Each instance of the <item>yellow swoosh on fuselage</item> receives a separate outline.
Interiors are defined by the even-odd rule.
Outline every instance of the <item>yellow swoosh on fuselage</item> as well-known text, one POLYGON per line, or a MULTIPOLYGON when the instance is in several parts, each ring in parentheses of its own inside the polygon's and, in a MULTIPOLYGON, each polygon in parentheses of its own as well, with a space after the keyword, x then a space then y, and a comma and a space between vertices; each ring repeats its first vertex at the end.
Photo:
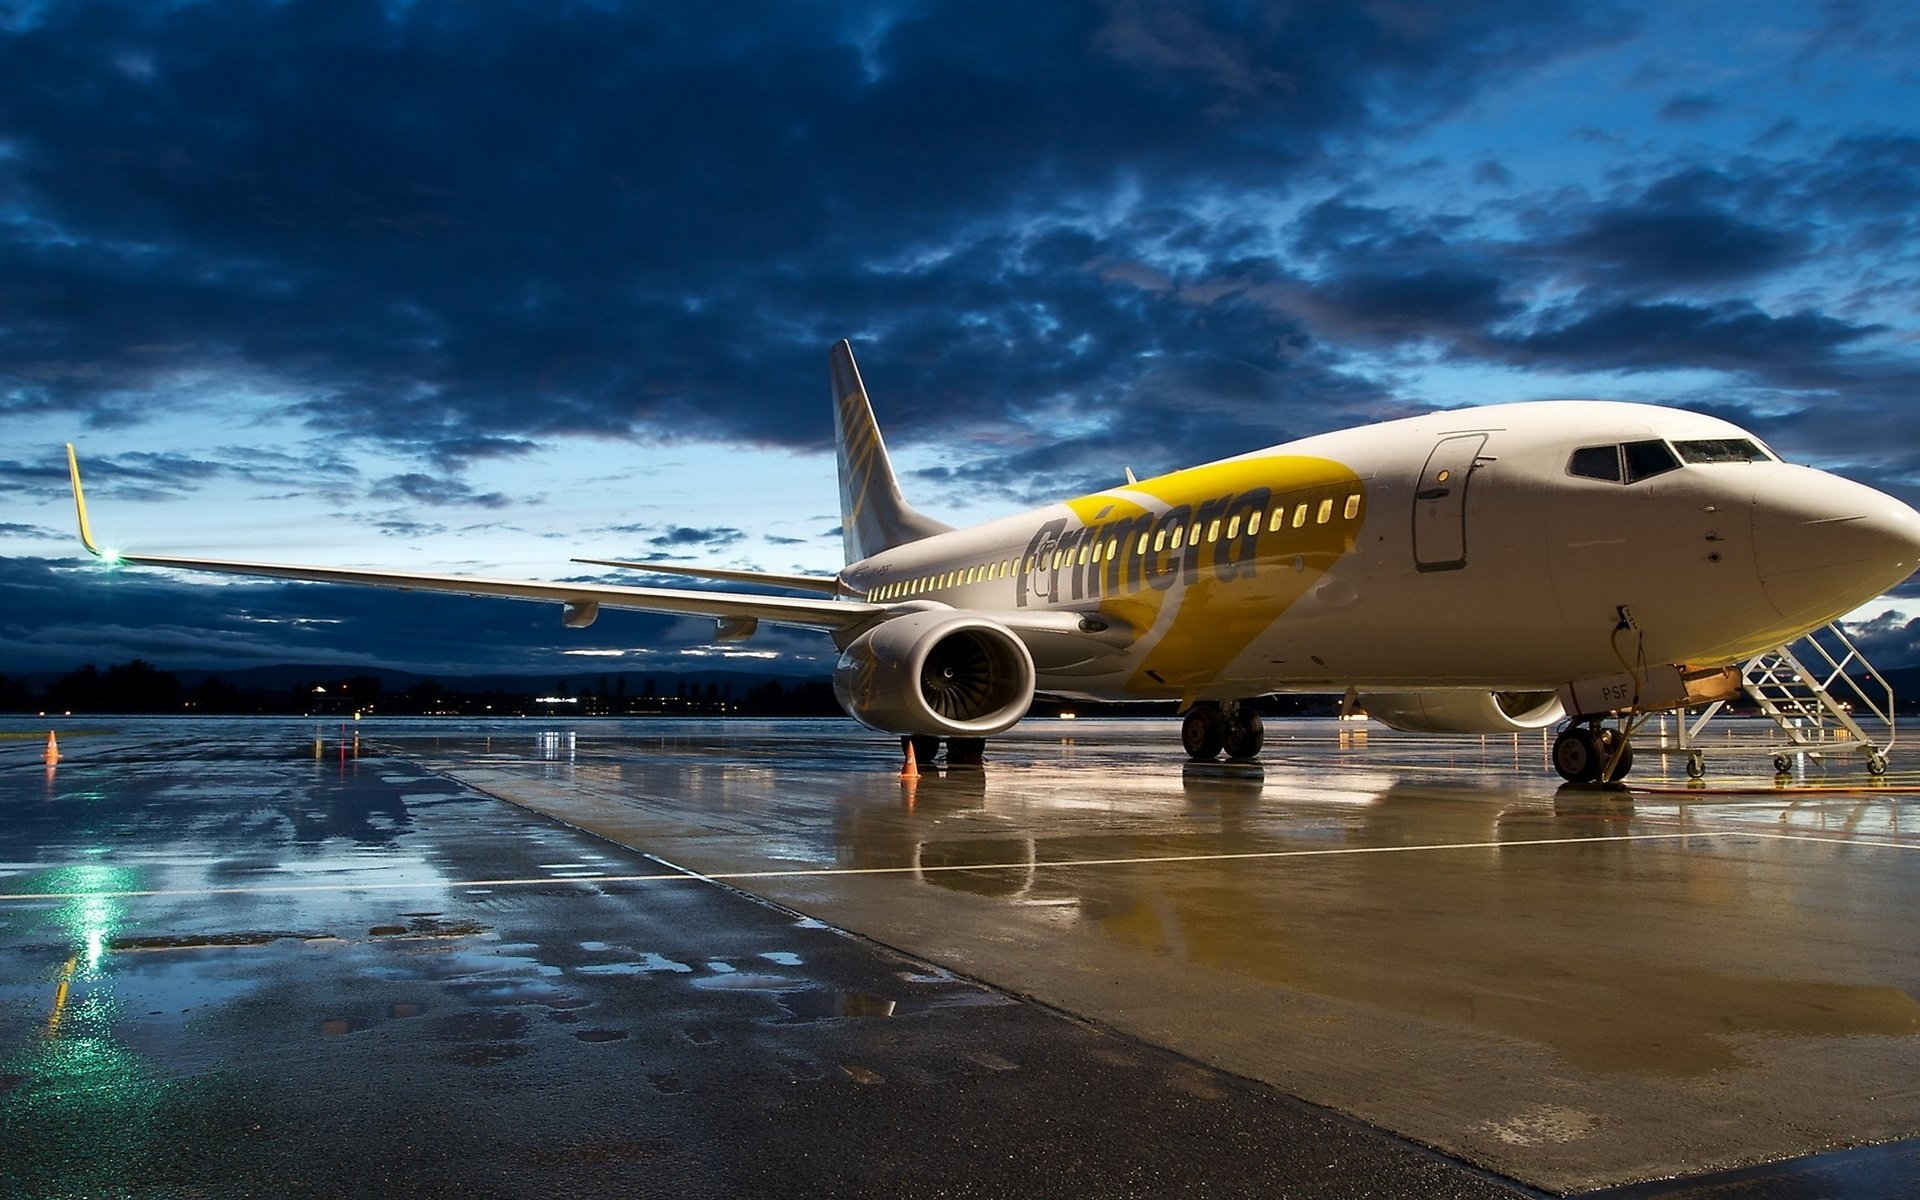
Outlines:
POLYGON ((1293 455, 1247 458, 1197 467, 1067 502, 1084 529, 1063 539, 1117 549, 1118 553, 1078 569, 1073 595, 1099 596, 1101 614, 1145 632, 1151 643, 1126 686, 1134 694, 1191 698, 1215 682, 1224 669, 1352 548, 1365 518, 1365 490, 1351 468, 1330 459, 1293 455), (1140 494, 1159 502, 1152 510, 1134 498, 1140 494), (1170 548, 1174 529, 1180 530, 1181 548, 1170 548), (1137 553, 1141 536, 1149 540, 1146 554, 1137 553), (1257 515, 1258 531, 1249 534, 1249 519, 1257 515), (1282 514, 1274 528, 1276 505, 1282 514))

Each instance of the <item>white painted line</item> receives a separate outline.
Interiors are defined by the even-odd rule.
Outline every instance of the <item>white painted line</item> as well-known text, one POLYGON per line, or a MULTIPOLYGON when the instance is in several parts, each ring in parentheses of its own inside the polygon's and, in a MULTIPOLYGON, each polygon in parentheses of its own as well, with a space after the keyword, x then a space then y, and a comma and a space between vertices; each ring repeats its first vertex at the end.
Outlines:
MULTIPOLYGON (((1536 847, 1739 837, 1778 838, 1789 836, 1739 829, 1419 845, 1394 845, 1117 858, 860 868, 819 868, 746 871, 705 874, 688 870, 632 875, 600 875, 581 879, 597 883, 639 883, 697 880, 720 882, 834 877, 927 874, 962 871, 1027 871, 1091 867, 1343 857, 1360 855, 1472 850, 1503 850, 1536 847)), ((218 895, 261 895, 318 892, 426 890, 452 888, 535 886, 568 881, 566 876, 551 875, 534 878, 350 883, 246 887, 0 894, 0 903, 57 899, 110 898, 149 898, 218 895)), ((1908 848, 1898 844, 1807 838, 1811 840, 1908 848)))

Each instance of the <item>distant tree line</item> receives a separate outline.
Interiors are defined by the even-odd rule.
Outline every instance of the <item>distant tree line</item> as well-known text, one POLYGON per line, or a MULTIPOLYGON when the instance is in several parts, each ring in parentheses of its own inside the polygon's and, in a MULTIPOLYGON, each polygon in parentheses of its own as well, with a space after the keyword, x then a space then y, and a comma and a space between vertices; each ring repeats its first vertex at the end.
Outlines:
POLYGON ((736 694, 732 685, 647 676, 631 689, 624 675, 611 682, 603 675, 590 686, 563 679, 524 693, 507 689, 465 690, 430 679, 393 690, 371 675, 315 677, 285 688, 247 688, 214 675, 188 687, 175 675, 141 659, 103 669, 89 663, 38 689, 26 680, 0 675, 0 712, 24 712, 249 715, 369 714, 486 716, 545 715, 623 716, 666 715, 827 715, 840 713, 830 684, 822 680, 769 678, 736 694))

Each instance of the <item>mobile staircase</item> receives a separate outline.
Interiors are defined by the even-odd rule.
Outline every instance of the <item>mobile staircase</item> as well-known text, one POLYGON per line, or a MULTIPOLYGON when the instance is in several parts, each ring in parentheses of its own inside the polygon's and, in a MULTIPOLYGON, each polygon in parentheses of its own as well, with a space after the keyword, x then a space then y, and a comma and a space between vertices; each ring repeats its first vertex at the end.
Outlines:
MULTIPOLYGON (((1790 774, 1797 754, 1819 761, 1832 752, 1861 754, 1870 775, 1883 776, 1896 735, 1893 691, 1882 675, 1862 656, 1838 623, 1831 623, 1787 645, 1756 655, 1741 666, 1741 689, 1777 727, 1784 741, 1768 745, 1776 775, 1790 774)), ((1683 712, 1678 719, 1678 748, 1686 754, 1688 776, 1698 779, 1705 775, 1705 750, 1699 745, 1699 735, 1727 702, 1714 701, 1692 717, 1683 712)))

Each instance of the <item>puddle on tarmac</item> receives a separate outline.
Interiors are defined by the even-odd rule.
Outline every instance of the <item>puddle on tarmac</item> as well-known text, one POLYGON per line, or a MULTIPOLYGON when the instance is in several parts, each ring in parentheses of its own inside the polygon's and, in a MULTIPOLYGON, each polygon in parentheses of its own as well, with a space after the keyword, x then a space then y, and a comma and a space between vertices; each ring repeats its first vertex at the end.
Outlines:
POLYGON ((468 1046, 449 1055, 449 1060, 457 1064, 474 1067, 491 1066, 525 1054, 528 1048, 514 1043, 490 1043, 468 1046))
POLYGON ((691 973, 693 969, 690 965, 676 961, 648 951, 638 961, 619 963, 583 965, 574 969, 579 973, 589 975, 636 975, 662 972, 691 973))
POLYGON ((582 1042, 597 1043, 613 1041, 626 1038, 628 1034, 627 1030, 604 1029, 582 1029, 574 1031, 573 1036, 582 1042))
POLYGON ((409 940, 416 939, 461 938, 489 933, 491 928, 473 920, 441 920, 434 914, 399 914, 412 918, 404 925, 387 924, 370 927, 367 935, 378 938, 409 940))
POLYGON ((436 1036, 448 1041, 505 1041, 524 1037, 529 1029, 531 1020, 522 1012, 468 1011, 452 1014, 441 1020, 435 1027, 436 1036))
POLYGON ((115 938, 106 945, 109 950, 117 952, 260 946, 284 939, 304 941, 337 940, 333 934, 324 932, 268 931, 245 931, 208 934, 159 935, 115 938))
POLYGON ((889 1017, 894 1016, 899 1003, 892 1000, 859 992, 806 989, 782 993, 777 997, 779 1002, 790 1014, 793 1023, 836 1018, 889 1017))
POLYGON ((693 986, 708 990, 780 991, 800 989, 807 985, 785 976, 730 972, 692 980, 693 986))
POLYGON ((373 1021, 336 1017, 322 1020, 316 1026, 318 1032, 324 1037, 336 1037, 366 1030, 373 1027, 373 1021))

